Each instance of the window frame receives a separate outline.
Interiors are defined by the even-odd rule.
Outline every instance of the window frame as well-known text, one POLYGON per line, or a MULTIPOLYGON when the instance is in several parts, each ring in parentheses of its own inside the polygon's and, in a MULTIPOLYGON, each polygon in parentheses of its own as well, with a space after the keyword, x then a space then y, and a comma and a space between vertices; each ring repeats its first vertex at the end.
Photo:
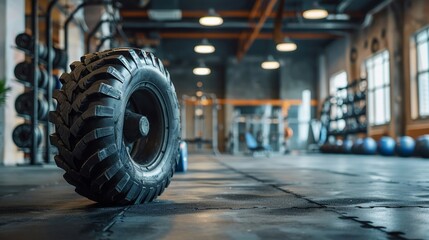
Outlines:
MULTIPOLYGON (((365 69, 365 72, 368 86, 367 89, 367 103, 366 101, 367 109, 367 117, 369 126, 373 127, 377 127, 389 125, 392 121, 391 100, 391 82, 390 53, 388 49, 383 49, 374 53, 363 61, 363 65, 365 69), (378 89, 380 91, 387 91, 388 95, 383 94, 383 98, 387 98, 385 97, 388 96, 388 101, 384 100, 385 107, 384 108, 384 117, 387 120, 382 123, 376 123, 375 116, 376 108, 376 104, 375 95, 378 89), (369 70, 370 61, 372 61, 371 65, 371 69, 375 69, 375 62, 376 58, 381 56, 382 60, 381 64, 382 66, 383 84, 378 85, 370 81, 369 70), (386 82, 385 75, 385 70, 383 67, 387 60, 387 68, 388 77, 386 82), (372 103, 370 101, 371 95, 374 98, 372 103), (375 115, 371 115, 373 111, 375 115)), ((372 75, 375 75, 375 71, 373 71, 372 75)))
POLYGON ((429 119, 429 111, 426 116, 421 114, 420 105, 421 105, 420 98, 420 90, 419 92, 420 85, 420 81, 419 77, 424 74, 428 74, 428 79, 429 77, 429 26, 427 26, 415 32, 412 37, 414 41, 415 59, 416 62, 414 72, 415 70, 415 75, 413 78, 415 88, 416 100, 415 105, 416 103, 417 109, 416 108, 417 112, 417 118, 415 119, 429 119), (423 70, 419 69, 419 53, 418 49, 420 44, 423 44, 421 43, 425 43, 428 45, 427 50, 428 50, 427 54, 427 58, 428 64, 427 68, 423 70), (420 34, 424 32, 426 32, 426 37, 423 41, 418 39, 419 35, 420 34))

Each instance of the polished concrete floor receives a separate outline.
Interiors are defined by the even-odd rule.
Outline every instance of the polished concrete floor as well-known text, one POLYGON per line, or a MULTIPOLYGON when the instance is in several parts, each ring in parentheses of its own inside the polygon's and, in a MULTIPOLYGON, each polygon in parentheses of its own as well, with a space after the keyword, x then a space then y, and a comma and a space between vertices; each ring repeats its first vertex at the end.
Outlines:
POLYGON ((53 166, 37 167, 0 167, 0 239, 247 239, 429 239, 429 160, 352 156, 324 155, 308 155, 259 158, 223 156, 218 157, 191 155, 188 174, 175 174, 173 182, 164 194, 152 204, 116 207, 98 205, 74 193, 73 188, 62 179, 60 170, 53 166))

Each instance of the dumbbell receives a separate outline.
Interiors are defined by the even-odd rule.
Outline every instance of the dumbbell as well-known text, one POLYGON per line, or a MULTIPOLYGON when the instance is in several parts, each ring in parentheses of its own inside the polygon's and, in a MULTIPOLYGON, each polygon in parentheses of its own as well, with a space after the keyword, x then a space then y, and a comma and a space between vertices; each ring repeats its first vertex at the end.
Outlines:
MULTIPOLYGON (((30 148, 32 145, 32 140, 33 132, 32 125, 28 123, 23 123, 25 124, 18 125, 14 130, 12 134, 12 139, 15 144, 20 148, 30 148)), ((36 135, 37 142, 37 146, 41 145, 42 139, 42 130, 38 127, 37 127, 34 132, 36 135)))
MULTIPOLYGON (((30 116, 32 115, 33 103, 33 93, 31 90, 30 92, 26 92, 18 96, 15 101, 15 108, 17 112, 18 113, 23 115, 30 116)), ((38 97, 37 104, 38 102, 38 116, 37 116, 39 120, 47 120, 47 118, 49 110, 48 103, 45 98, 41 97, 38 97)))

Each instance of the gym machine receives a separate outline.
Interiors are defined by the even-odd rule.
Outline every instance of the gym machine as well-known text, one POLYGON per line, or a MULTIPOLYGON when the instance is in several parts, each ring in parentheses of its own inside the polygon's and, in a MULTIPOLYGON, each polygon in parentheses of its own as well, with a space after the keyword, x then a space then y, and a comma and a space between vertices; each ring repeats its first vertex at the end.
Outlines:
POLYGON ((254 114, 241 114, 240 109, 235 109, 229 139, 229 151, 233 154, 247 153, 248 150, 245 141, 245 134, 248 132, 254 136, 261 145, 266 146, 270 146, 272 152, 283 153, 285 152, 285 122, 281 113, 281 111, 274 111, 273 114, 264 114, 260 115, 254 114))
POLYGON ((198 91, 198 96, 194 96, 182 95, 181 111, 182 131, 182 139, 188 143, 195 145, 197 151, 203 151, 206 145, 209 145, 212 153, 216 155, 220 155, 218 148, 218 113, 220 106, 215 94, 209 93, 202 93, 202 91, 198 91), (187 126, 193 126, 193 128, 187 128, 187 126))

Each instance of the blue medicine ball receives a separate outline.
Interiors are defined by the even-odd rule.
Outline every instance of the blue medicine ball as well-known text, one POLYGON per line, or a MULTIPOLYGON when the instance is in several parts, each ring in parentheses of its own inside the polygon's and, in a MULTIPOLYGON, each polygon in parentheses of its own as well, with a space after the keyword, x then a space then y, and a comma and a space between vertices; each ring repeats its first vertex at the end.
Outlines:
POLYGON ((377 150, 377 144, 375 140, 369 137, 367 137, 363 140, 362 147, 362 154, 371 155, 372 155, 376 154, 377 150))
POLYGON ((363 143, 363 139, 361 138, 357 138, 359 139, 355 139, 357 140, 353 143, 351 151, 354 154, 360 154, 361 152, 361 146, 363 143))
POLYGON ((414 154, 415 146, 416 145, 414 139, 408 136, 404 136, 399 138, 398 139, 396 145, 396 151, 399 156, 404 157, 409 157, 413 155, 414 154))
POLYGON ((350 140, 344 140, 343 142, 342 149, 343 153, 347 153, 348 154, 352 152, 353 142, 350 140))
POLYGON ((387 156, 391 156, 395 154, 395 144, 396 144, 394 139, 386 136, 381 138, 378 143, 378 152, 382 155, 387 156))
POLYGON ((426 158, 429 158, 429 135, 424 135, 417 138, 415 149, 415 153, 418 157, 419 156, 426 158))

